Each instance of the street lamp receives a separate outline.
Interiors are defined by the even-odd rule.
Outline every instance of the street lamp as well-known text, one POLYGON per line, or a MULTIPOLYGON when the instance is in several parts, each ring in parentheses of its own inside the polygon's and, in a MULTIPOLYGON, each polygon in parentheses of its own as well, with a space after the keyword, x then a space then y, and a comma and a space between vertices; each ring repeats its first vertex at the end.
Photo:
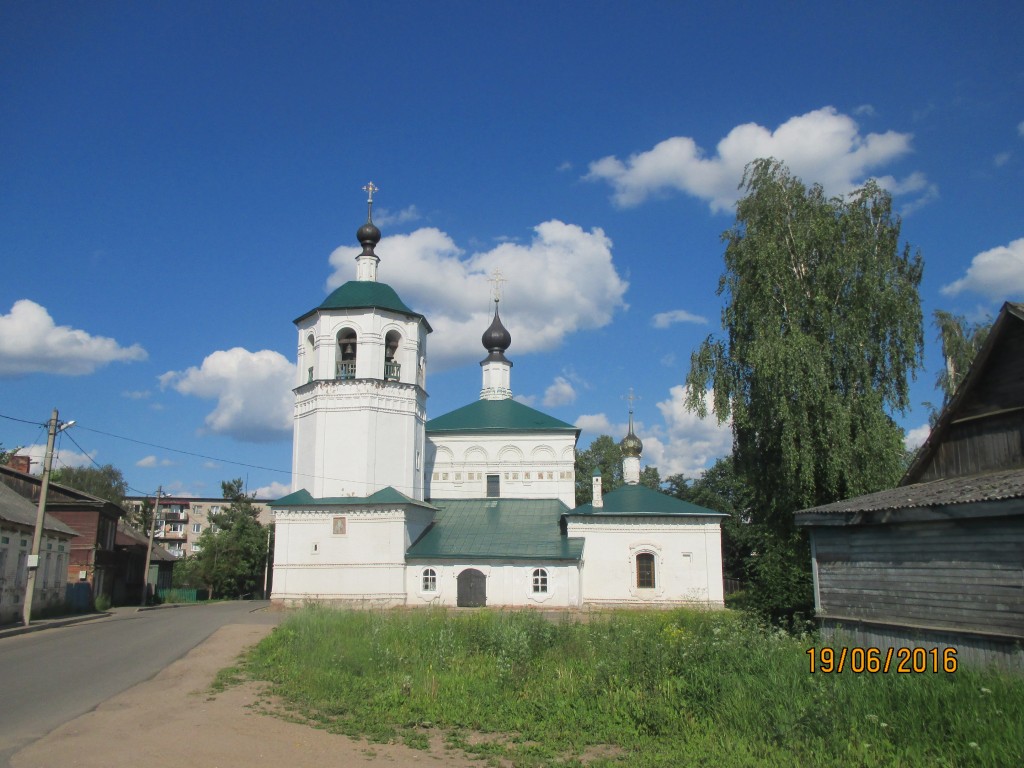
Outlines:
POLYGON ((39 555, 44 524, 45 510, 51 471, 55 437, 57 433, 74 425, 74 420, 64 423, 58 422, 58 409, 54 408, 48 424, 48 434, 38 506, 31 551, 27 565, 28 571, 24 604, 23 609, 23 622, 26 627, 30 624, 32 603, 34 596, 35 583, 39 562, 39 555))

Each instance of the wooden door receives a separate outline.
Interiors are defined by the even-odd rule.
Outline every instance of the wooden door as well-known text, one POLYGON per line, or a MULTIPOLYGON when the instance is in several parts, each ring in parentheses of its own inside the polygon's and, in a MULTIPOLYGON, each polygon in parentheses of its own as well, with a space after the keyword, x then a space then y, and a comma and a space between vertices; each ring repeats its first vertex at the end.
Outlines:
POLYGON ((477 569, 466 569, 457 576, 457 607, 482 607, 486 605, 486 576, 477 569))

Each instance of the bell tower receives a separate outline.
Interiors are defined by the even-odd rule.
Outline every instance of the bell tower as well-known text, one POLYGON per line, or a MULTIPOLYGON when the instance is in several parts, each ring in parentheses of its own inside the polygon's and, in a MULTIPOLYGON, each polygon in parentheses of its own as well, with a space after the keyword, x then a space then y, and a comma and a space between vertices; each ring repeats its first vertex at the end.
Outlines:
POLYGON ((362 189, 367 192, 368 217, 355 235, 363 249, 356 260, 356 278, 335 289, 322 303, 294 320, 298 335, 297 370, 294 408, 292 490, 306 489, 314 498, 367 496, 388 486, 416 500, 424 499, 423 466, 426 413, 426 335, 432 331, 425 317, 407 307, 392 287, 376 280, 380 258, 374 253, 382 234, 372 221, 373 196, 379 189, 371 182, 362 189))

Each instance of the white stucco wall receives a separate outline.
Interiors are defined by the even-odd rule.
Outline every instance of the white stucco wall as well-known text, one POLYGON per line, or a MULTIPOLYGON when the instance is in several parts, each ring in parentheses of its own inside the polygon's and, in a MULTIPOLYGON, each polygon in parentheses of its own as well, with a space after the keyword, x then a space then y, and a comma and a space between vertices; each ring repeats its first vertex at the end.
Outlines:
POLYGON ((402 605, 406 602, 405 579, 405 551, 430 523, 434 512, 419 507, 393 508, 322 507, 305 510, 273 510, 276 529, 272 601, 288 604, 311 601, 389 605, 402 605), (341 529, 336 529, 335 519, 344 519, 341 529))
POLYGON ((584 604, 693 604, 715 606, 724 606, 720 525, 717 518, 693 518, 612 516, 596 519, 568 518, 569 537, 585 537, 582 571, 582 600, 584 604), (655 588, 637 588, 636 556, 644 551, 655 557, 655 588))
POLYGON ((486 590, 487 606, 527 607, 546 608, 580 606, 580 572, 576 564, 515 561, 517 560, 478 562, 461 561, 433 562, 423 560, 408 563, 405 586, 408 594, 407 604, 411 606, 457 606, 457 578, 462 571, 472 568, 482 572, 486 578, 486 590), (548 593, 533 593, 533 572, 540 567, 547 572, 548 593), (423 573, 426 568, 435 570, 437 588, 434 592, 423 591, 423 573))
POLYGON ((426 408, 425 375, 426 328, 420 321, 380 310, 332 310, 310 316, 298 325, 298 355, 294 413, 292 491, 304 488, 317 498, 352 495, 366 496, 388 485, 413 498, 423 500, 426 408), (339 360, 337 334, 348 327, 357 333, 356 379, 335 379, 335 363, 339 360), (399 381, 384 381, 385 339, 392 330, 402 337, 395 359, 401 366, 399 381), (308 381, 308 368, 313 367, 313 382, 308 381))
POLYGON ((428 498, 486 498, 486 476, 491 473, 500 475, 500 498, 560 499, 570 508, 575 507, 575 434, 519 433, 450 435, 442 434, 428 436, 426 478, 428 498))

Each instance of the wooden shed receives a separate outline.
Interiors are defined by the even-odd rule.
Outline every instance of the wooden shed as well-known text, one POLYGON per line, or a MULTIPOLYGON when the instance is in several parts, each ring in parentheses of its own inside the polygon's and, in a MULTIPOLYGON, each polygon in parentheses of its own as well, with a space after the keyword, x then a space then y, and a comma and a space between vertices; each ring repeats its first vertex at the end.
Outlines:
POLYGON ((992 663, 1024 672, 1024 451, 1024 303, 1005 303, 981 351, 897 488, 796 512, 796 524, 809 529, 816 611, 826 638, 841 632, 850 644, 880 647, 956 647, 960 662, 992 663))

